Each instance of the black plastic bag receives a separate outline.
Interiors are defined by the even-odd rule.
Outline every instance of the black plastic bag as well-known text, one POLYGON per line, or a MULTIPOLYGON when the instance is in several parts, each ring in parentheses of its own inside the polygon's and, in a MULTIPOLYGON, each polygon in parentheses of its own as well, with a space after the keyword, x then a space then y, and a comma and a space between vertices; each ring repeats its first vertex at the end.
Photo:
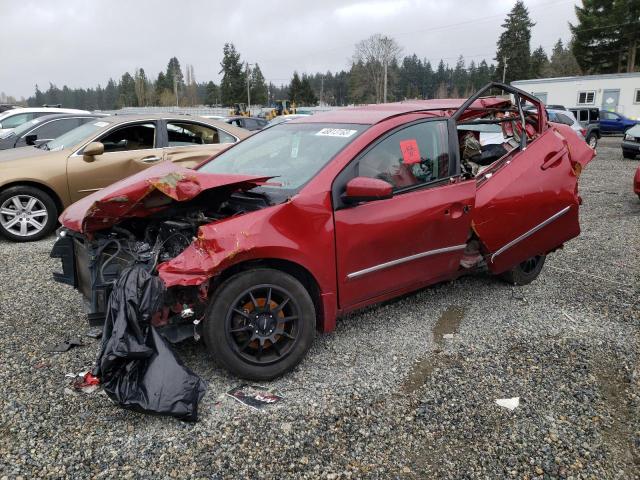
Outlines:
POLYGON ((125 408, 140 412, 174 416, 182 420, 197 421, 197 404, 204 395, 206 387, 204 381, 183 364, 173 351, 169 344, 150 323, 153 315, 162 308, 165 286, 159 278, 148 273, 142 265, 137 265, 123 270, 110 295, 103 334, 102 345, 93 374, 99 378, 108 396, 125 408))

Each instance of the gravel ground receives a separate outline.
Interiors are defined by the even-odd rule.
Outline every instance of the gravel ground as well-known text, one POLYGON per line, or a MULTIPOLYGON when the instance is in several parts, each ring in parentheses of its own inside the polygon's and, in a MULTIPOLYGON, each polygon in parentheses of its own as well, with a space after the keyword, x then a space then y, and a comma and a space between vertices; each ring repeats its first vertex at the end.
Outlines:
POLYGON ((144 478, 171 477, 226 478, 640 478, 640 327, 639 284, 640 201, 631 191, 632 174, 639 162, 621 159, 620 138, 602 139, 597 156, 581 176, 583 234, 549 257, 539 280, 526 287, 510 287, 482 274, 439 285, 341 319, 334 333, 317 338, 307 358, 293 373, 265 385, 286 399, 262 411, 253 411, 223 394, 240 382, 208 362, 203 345, 187 341, 177 349, 185 362, 208 382, 208 391, 200 405, 200 421, 195 424, 123 411, 98 392, 89 396, 71 391, 65 374, 90 368, 97 352, 97 342, 83 335, 87 329, 78 294, 50 279, 57 262, 48 258, 53 239, 22 245, 0 241, 0 477, 144 478), (85 345, 61 354, 47 354, 45 347, 77 335, 85 345), (520 397, 520 405, 513 412, 495 404, 498 398, 520 397))

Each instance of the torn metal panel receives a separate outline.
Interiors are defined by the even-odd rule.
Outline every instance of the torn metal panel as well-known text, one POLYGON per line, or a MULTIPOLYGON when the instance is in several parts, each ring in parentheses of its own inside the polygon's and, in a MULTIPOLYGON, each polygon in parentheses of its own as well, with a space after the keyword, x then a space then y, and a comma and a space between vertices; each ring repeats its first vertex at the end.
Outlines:
POLYGON ((241 189, 250 189, 267 181, 269 177, 259 177, 248 175, 218 175, 202 173, 181 167, 170 162, 164 162, 111 185, 76 202, 64 211, 59 220, 66 227, 77 232, 86 233, 104 229, 112 226, 127 218, 139 218, 146 217, 164 209, 174 201, 182 202, 192 199, 204 191, 219 188, 224 188, 230 191, 241 189))

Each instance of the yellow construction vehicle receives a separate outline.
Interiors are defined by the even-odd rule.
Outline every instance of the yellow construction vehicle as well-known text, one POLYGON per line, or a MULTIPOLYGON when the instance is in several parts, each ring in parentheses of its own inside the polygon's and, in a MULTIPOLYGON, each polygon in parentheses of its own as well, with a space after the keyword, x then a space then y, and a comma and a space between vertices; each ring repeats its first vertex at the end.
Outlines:
POLYGON ((295 103, 288 100, 279 100, 275 102, 275 106, 265 117, 268 121, 278 116, 284 115, 295 114, 296 112, 296 107, 295 103))
POLYGON ((229 110, 229 116, 242 116, 249 117, 250 113, 247 109, 246 104, 242 103, 235 103, 233 108, 229 110))

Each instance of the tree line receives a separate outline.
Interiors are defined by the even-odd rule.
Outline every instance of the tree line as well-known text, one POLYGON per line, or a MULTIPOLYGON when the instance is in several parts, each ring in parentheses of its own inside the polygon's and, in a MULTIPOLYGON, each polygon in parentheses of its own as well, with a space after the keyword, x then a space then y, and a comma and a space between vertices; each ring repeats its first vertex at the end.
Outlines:
POLYGON ((27 99, 28 105, 59 104, 75 108, 110 110, 126 107, 155 106, 232 105, 236 103, 247 103, 249 96, 252 104, 267 105, 277 100, 289 99, 299 105, 344 105, 415 99, 466 97, 491 80, 510 82, 514 80, 577 75, 584 73, 606 73, 637 70, 640 57, 635 51, 640 40, 640 0, 584 0, 582 7, 576 6, 577 24, 569 24, 573 39, 566 45, 559 38, 549 56, 541 45, 531 52, 531 33, 535 24, 522 0, 518 0, 502 24, 502 31, 498 39, 494 65, 484 60, 466 62, 462 54, 453 66, 441 59, 437 64, 413 54, 402 56, 402 47, 392 38, 377 34, 357 43, 348 69, 307 74, 294 72, 289 84, 276 85, 266 81, 258 64, 246 63, 232 43, 224 44, 221 64, 221 81, 219 85, 211 81, 197 82, 193 65, 186 65, 184 72, 176 56, 170 59, 165 70, 154 79, 148 78, 144 69, 138 68, 132 74, 125 72, 118 81, 110 79, 105 87, 81 88, 58 87, 52 84, 44 92, 36 85, 35 94, 27 99))

